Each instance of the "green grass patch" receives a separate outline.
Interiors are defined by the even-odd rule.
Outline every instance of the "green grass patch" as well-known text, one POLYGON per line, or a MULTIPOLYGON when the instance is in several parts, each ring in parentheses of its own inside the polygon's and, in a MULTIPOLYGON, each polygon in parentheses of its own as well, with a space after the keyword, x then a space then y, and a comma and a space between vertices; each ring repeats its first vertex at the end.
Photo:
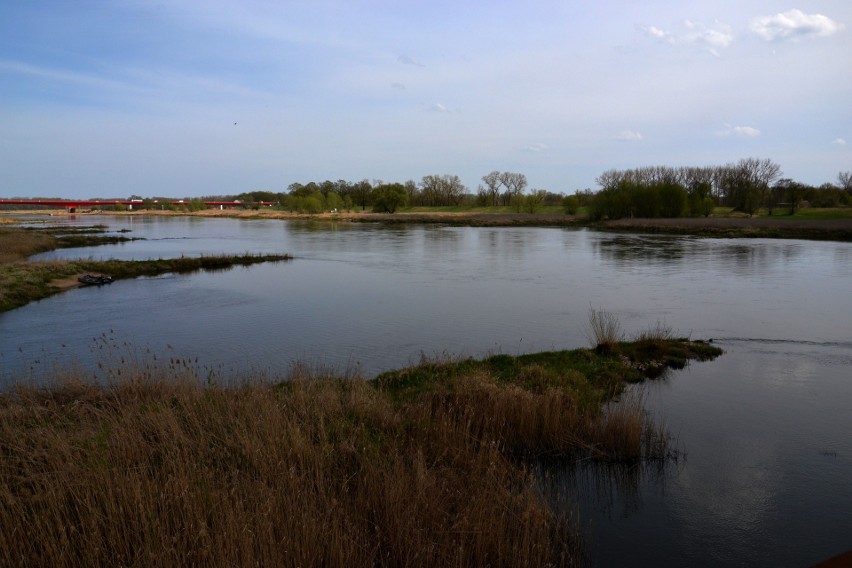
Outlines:
POLYGON ((772 218, 780 220, 845 220, 852 219, 852 207, 844 208, 811 208, 797 209, 795 215, 789 215, 789 210, 785 210, 777 207, 773 212, 772 218))
POLYGON ((620 342, 605 350, 582 349, 544 352, 514 356, 502 354, 489 357, 482 360, 466 359, 455 361, 423 361, 418 365, 381 374, 373 380, 377 388, 390 394, 397 401, 408 401, 436 391, 451 392, 464 387, 466 380, 475 376, 486 377, 498 387, 515 387, 538 394, 552 389, 570 391, 581 408, 593 408, 621 393, 627 384, 661 376, 667 369, 681 369, 691 360, 706 361, 719 356, 723 350, 710 344, 686 339, 654 338, 645 337, 634 341, 620 342))

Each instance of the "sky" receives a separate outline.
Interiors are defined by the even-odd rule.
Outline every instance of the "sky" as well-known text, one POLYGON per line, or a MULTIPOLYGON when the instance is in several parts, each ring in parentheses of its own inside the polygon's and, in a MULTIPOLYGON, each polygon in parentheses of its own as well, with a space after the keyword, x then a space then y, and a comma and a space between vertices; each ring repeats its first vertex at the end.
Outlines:
POLYGON ((395 0, 222 1, 218 0, 4 0, 0 5, 0 197, 195 196, 229 195, 258 190, 282 192, 292 183, 329 180, 403 182, 429 175, 457 175, 472 193, 491 170, 524 173, 531 188, 566 193, 597 187, 595 178, 612 167, 721 165, 750 157, 771 159, 780 165, 784 176, 813 185, 836 181, 838 172, 852 170, 852 1, 634 0, 415 1, 395 0))

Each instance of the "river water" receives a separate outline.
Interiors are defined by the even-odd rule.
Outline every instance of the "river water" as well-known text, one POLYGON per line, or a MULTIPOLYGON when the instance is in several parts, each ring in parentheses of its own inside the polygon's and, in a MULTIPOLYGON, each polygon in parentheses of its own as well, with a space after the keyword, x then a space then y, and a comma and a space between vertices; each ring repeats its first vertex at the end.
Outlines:
POLYGON ((661 469, 644 467, 627 471, 573 468, 555 476, 558 485, 582 488, 564 507, 566 515, 578 510, 591 565, 806 566, 852 548, 852 243, 757 239, 739 240, 608 234, 582 229, 407 226, 179 217, 75 217, 55 222, 82 225, 101 223, 144 240, 102 247, 53 251, 36 258, 108 258, 137 259, 227 253, 291 253, 295 260, 212 273, 160 276, 72 290, 0 316, 0 364, 3 381, 35 380, 60 368, 90 369, 104 356, 103 347, 140 353, 146 350, 189 358, 223 378, 241 373, 281 374, 297 361, 368 376, 434 356, 478 356, 588 346, 585 328, 590 307, 615 313, 629 334, 662 324, 685 336, 712 340, 727 352, 714 362, 700 363, 640 387, 650 412, 668 427, 684 457, 661 469))

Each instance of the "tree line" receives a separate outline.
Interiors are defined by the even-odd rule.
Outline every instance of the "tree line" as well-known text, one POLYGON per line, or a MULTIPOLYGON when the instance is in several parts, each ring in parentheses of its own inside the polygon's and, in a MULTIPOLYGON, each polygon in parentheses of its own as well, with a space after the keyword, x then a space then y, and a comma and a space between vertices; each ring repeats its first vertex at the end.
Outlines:
POLYGON ((359 209, 393 213, 403 206, 444 207, 483 205, 511 205, 515 210, 534 212, 543 204, 559 204, 565 195, 535 189, 528 195, 523 195, 527 184, 526 177, 521 173, 495 171, 482 177, 487 189, 480 186, 478 195, 471 194, 458 176, 446 174, 423 175, 420 182, 411 181, 387 183, 380 180, 351 182, 346 180, 300 183, 291 183, 286 192, 255 191, 243 193, 233 197, 249 206, 263 202, 276 202, 282 208, 293 212, 310 213, 359 209))
POLYGON ((635 217, 660 217, 709 216, 716 206, 728 207, 752 216, 760 209, 766 209, 771 215, 775 209, 786 209, 792 215, 802 204, 818 207, 835 207, 852 205, 852 172, 840 172, 837 185, 827 183, 817 188, 782 177, 781 166, 769 159, 747 158, 734 163, 729 163, 721 166, 683 167, 654 166, 620 170, 612 169, 606 171, 595 180, 601 188, 596 194, 589 190, 576 194, 574 205, 586 205, 593 219, 635 217))
POLYGON ((527 191, 528 181, 523 173, 496 170, 483 175, 475 194, 470 192, 457 175, 439 174, 423 176, 420 181, 386 182, 379 180, 306 182, 290 184, 285 192, 253 191, 233 196, 212 196, 186 200, 182 208, 201 208, 204 200, 241 201, 244 207, 259 207, 262 202, 271 202, 288 211, 314 214, 329 211, 369 210, 392 213, 403 207, 452 207, 456 206, 509 207, 516 212, 537 213, 543 206, 562 206, 567 214, 579 214, 584 207, 591 218, 710 216, 716 206, 727 207, 751 215, 765 208, 772 214, 776 209, 786 209, 792 214, 803 205, 815 207, 839 207, 852 205, 852 172, 839 172, 836 184, 827 183, 815 188, 782 176, 781 166, 769 159, 747 158, 734 163, 717 166, 685 167, 657 166, 607 170, 596 178, 599 190, 578 190, 572 196, 536 188, 527 191))

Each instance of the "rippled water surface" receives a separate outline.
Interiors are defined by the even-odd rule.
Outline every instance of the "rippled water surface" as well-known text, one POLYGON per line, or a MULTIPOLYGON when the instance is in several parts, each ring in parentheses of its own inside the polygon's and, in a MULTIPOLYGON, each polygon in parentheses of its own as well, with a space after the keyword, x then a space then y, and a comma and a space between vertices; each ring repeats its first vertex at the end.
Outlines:
POLYGON ((224 374, 246 370, 285 372, 295 359, 373 374, 438 354, 477 356, 587 346, 584 328, 590 306, 614 312, 630 334, 662 322, 684 335, 715 340, 727 353, 712 363, 699 363, 643 387, 648 408, 668 427, 687 457, 659 472, 610 472, 579 468, 565 473, 565 484, 585 488, 565 509, 579 508, 581 523, 590 538, 590 559, 600 565, 809 565, 852 547, 852 244, 785 240, 734 240, 610 234, 557 228, 484 228, 326 224, 257 220, 82 216, 62 222, 85 224, 100 222, 143 239, 120 245, 55 251, 39 258, 144 258, 223 253, 284 252, 295 255, 294 261, 226 271, 120 281, 108 287, 76 289, 0 316, 0 364, 4 380, 34 380, 53 368, 87 368, 103 357, 104 344, 133 353, 155 352, 191 358, 224 374))

